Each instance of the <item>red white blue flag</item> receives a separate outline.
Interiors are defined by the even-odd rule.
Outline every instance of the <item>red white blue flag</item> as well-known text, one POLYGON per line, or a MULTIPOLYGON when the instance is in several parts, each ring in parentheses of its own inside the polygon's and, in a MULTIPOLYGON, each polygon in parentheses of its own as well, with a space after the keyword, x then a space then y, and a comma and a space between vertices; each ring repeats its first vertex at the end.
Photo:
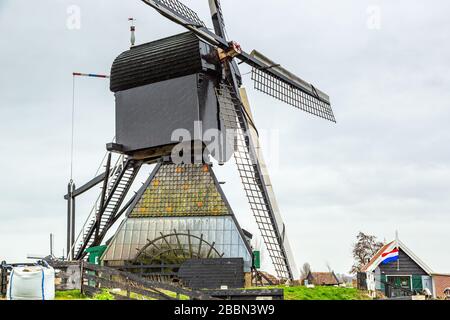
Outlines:
POLYGON ((381 263, 383 264, 387 264, 391 262, 397 261, 399 258, 399 252, 398 248, 396 248, 391 251, 382 253, 382 259, 381 263))

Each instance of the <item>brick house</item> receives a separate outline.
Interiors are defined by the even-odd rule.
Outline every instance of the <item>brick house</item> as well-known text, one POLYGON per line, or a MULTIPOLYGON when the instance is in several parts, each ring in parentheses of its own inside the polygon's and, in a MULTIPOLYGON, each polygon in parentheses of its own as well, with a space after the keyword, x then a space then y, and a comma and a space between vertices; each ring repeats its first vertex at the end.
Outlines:
POLYGON ((432 275, 434 290, 434 294, 436 298, 440 299, 444 299, 448 296, 445 293, 446 289, 448 291, 448 295, 450 295, 450 274, 443 274, 433 273, 432 275))

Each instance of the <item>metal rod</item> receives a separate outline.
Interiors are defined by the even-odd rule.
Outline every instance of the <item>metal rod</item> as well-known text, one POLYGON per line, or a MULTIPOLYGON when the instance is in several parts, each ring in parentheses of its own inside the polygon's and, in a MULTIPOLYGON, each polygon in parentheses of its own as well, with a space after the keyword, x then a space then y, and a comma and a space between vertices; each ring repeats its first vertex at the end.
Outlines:
POLYGON ((50 256, 53 256, 53 235, 54 234, 50 233, 50 256))
POLYGON ((71 246, 71 223, 72 219, 71 215, 72 205, 71 203, 72 199, 71 194, 72 188, 71 184, 72 182, 71 181, 68 185, 68 193, 69 197, 67 199, 67 248, 68 260, 71 260, 70 254, 71 246))
POLYGON ((75 189, 75 184, 72 182, 70 197, 71 199, 71 239, 70 248, 72 248, 71 251, 71 256, 73 259, 74 255, 74 246, 73 246, 75 242, 75 220, 75 197, 73 196, 75 189))

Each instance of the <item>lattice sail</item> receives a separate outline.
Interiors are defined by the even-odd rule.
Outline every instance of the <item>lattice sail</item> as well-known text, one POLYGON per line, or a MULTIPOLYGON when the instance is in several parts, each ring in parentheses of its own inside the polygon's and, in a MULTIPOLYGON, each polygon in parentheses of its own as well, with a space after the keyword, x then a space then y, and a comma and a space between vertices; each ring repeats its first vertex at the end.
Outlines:
POLYGON ((222 83, 216 90, 216 95, 218 100, 219 106, 219 117, 226 129, 239 129, 238 120, 236 109, 236 102, 233 98, 229 87, 222 83))
MULTIPOLYGON (((161 5, 165 7, 177 15, 181 17, 185 20, 192 23, 193 25, 198 26, 206 27, 205 23, 200 19, 197 13, 188 7, 184 4, 177 0, 152 0, 151 2, 157 4, 155 5, 161 6, 161 5)), ((149 1, 142 0, 147 3, 149 1)))
POLYGON ((308 94, 294 87, 264 70, 253 68, 252 71, 252 79, 254 82, 254 88, 279 100, 309 113, 333 122, 336 122, 331 106, 324 100, 320 99, 320 97, 308 94))
POLYGON ((223 84, 218 91, 219 100, 228 100, 221 102, 223 108, 229 109, 234 106, 234 113, 236 116, 236 122, 229 120, 230 125, 236 125, 235 148, 234 156, 243 186, 253 214, 255 218, 268 252, 278 276, 283 279, 293 279, 293 270, 291 270, 289 259, 292 259, 290 252, 290 248, 284 245, 288 243, 284 236, 284 226, 279 215, 277 206, 274 203, 274 196, 268 188, 265 183, 264 173, 261 166, 254 142, 247 124, 248 118, 245 114, 244 107, 233 92, 233 88, 223 84))

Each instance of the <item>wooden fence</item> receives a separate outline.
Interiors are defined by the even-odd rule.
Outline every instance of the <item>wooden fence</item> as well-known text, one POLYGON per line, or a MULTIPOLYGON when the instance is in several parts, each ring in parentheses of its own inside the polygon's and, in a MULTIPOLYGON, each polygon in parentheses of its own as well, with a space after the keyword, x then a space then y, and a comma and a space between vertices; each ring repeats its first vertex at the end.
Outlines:
POLYGON ((82 293, 91 296, 102 292, 102 289, 105 289, 117 299, 124 300, 176 300, 180 299, 201 300, 209 300, 213 298, 202 292, 183 288, 179 286, 167 283, 154 281, 143 278, 138 275, 106 267, 102 266, 89 264, 81 262, 81 287, 82 293))
POLYGON ((6 262, 2 262, 1 266, 0 267, 0 297, 5 297, 7 293, 7 287, 9 271, 8 270, 6 267, 6 262))

